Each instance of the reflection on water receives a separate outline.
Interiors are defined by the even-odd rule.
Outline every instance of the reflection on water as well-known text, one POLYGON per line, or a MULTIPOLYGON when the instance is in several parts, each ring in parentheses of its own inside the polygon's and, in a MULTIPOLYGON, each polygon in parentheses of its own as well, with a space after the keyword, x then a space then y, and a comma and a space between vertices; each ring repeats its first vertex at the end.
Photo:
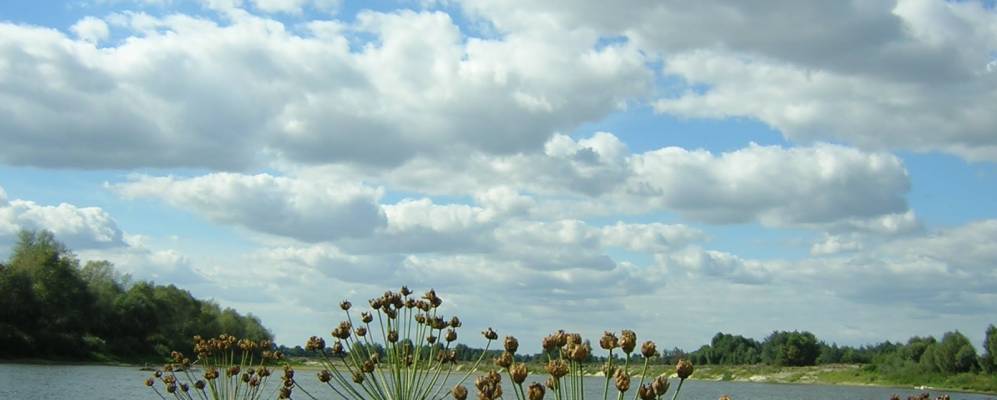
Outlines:
MULTIPOLYGON (((90 366, 65 366, 0 364, 0 400, 54 400, 157 399, 159 398, 142 384, 150 373, 130 367, 90 366)), ((750 383, 689 381, 684 384, 681 399, 688 400, 716 400, 722 395, 729 395, 735 400, 888 400, 891 394, 898 394, 903 398, 921 391, 911 389, 810 385, 764 384, 750 383)), ((312 370, 299 370, 297 376, 300 383, 311 393, 322 399, 337 399, 336 395, 317 381, 312 370)), ((585 382, 587 398, 602 400, 603 378, 589 377, 585 382)), ((997 400, 997 396, 931 391, 932 397, 942 394, 949 394, 952 399, 977 400, 989 399, 997 400)), ((536 376, 526 380, 543 382, 545 377, 536 376)), ((280 383, 278 378, 271 384, 274 388, 280 383)), ((307 397, 298 393, 294 398, 303 399, 307 397)), ((628 394, 624 399, 631 400, 634 394, 628 394)), ((514 399, 509 390, 506 399, 514 399)), ((503 382, 508 390, 509 381, 503 382)), ((466 384, 470 386, 474 383, 469 380, 466 384)), ((263 397, 271 399, 276 396, 263 397)))

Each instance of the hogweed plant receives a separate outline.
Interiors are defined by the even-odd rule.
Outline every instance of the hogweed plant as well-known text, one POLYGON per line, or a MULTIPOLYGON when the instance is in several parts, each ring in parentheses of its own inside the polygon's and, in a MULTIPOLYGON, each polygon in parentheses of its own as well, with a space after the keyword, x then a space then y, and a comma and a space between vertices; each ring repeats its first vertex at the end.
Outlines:
POLYGON ((277 390, 267 389, 272 372, 267 364, 283 359, 281 353, 274 351, 272 342, 267 340, 255 341, 248 339, 237 340, 234 336, 223 334, 216 338, 204 339, 199 336, 194 337, 194 351, 197 359, 193 361, 176 350, 171 353, 172 362, 165 365, 162 370, 157 370, 144 383, 162 399, 197 400, 255 400, 276 395, 280 399, 288 399, 295 384, 293 379, 294 371, 288 366, 284 367, 281 387, 277 390), (162 386, 162 392, 158 386, 162 386))
MULTIPOLYGON (((327 348, 324 338, 313 336, 307 341, 306 350, 318 352, 321 356, 322 369, 317 378, 341 398, 352 400, 440 400, 449 394, 458 395, 456 391, 447 392, 445 385, 455 371, 457 364, 454 348, 461 322, 456 316, 446 319, 438 311, 443 301, 433 289, 416 299, 409 288, 403 286, 399 292, 388 291, 379 297, 369 300, 370 310, 361 312, 356 320, 350 301, 343 301, 340 306, 347 316, 331 333, 335 341, 327 348)), ((487 340, 485 350, 459 381, 458 386, 467 380, 480 363, 497 334, 490 328, 482 333, 487 340)), ((497 395, 492 390, 489 399, 501 397, 500 386, 497 395)))

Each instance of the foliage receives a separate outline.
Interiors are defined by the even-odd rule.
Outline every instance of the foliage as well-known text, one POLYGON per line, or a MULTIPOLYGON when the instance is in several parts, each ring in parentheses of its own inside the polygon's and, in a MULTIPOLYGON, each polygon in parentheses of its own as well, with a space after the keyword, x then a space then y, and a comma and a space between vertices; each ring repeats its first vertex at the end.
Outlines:
POLYGON ((191 337, 197 334, 212 336, 226 333, 256 340, 271 339, 272 335, 262 325, 259 319, 251 315, 244 316, 231 309, 223 309, 213 302, 196 299, 188 292, 172 285, 164 286, 148 282, 132 282, 130 276, 119 274, 108 261, 91 261, 81 266, 76 256, 49 232, 22 231, 8 262, 0 267, 0 319, 0 358, 15 357, 67 358, 82 359, 110 356, 131 359, 169 355, 169 349, 185 347, 191 337))

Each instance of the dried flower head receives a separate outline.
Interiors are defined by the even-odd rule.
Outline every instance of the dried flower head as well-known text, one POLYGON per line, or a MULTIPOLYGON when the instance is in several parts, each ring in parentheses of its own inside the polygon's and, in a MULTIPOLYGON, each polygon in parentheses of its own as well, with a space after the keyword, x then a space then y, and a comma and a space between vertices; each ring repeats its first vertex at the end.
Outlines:
POLYGON ((453 328, 457 328, 461 327, 462 323, 460 319, 457 316, 453 316, 449 322, 450 327, 453 328))
POLYGON ((332 378, 332 373, 328 370, 321 370, 317 375, 320 382, 325 383, 329 382, 332 378))
POLYGON ((340 304, 340 306, 342 310, 347 311, 352 307, 352 303, 347 300, 343 300, 340 304))
POLYGON ((668 390, 670 386, 667 375, 660 375, 653 381, 651 385, 654 392, 657 397, 663 396, 668 390))
POLYGON ((197 380, 194 384, 195 388, 198 390, 202 390, 206 387, 206 383, 202 380, 197 380))
POLYGON ((448 342, 452 342, 456 340, 457 338, 457 334, 455 330, 453 329, 448 329, 445 335, 445 340, 448 342))
POLYGON ((545 386, 550 389, 555 391, 558 390, 559 386, 559 380, 551 376, 545 381, 545 386))
POLYGON ((611 350, 619 347, 619 343, 618 339, 614 333, 607 331, 605 331, 599 342, 602 349, 607 350, 611 350))
POLYGON ((519 344, 518 340, 512 336, 506 336, 504 342, 504 347, 506 351, 514 354, 518 350, 519 344))
POLYGON ((354 371, 352 374, 353 381, 358 384, 362 384, 364 380, 364 378, 363 374, 359 371, 354 371))
POLYGON ((400 290, 401 295, 406 297, 412 294, 413 292, 406 286, 402 286, 400 290))
MULTIPOLYGON (((723 395, 719 397, 719 400, 731 400, 731 397, 728 395, 723 395)), ((943 397, 939 397, 937 398, 942 399, 943 397)), ((943 396, 945 397, 943 398, 947 398, 947 396, 943 396)))
POLYGON ((638 389, 638 397, 642 400, 655 400, 656 396, 653 390, 650 385, 646 384, 642 384, 638 389))
POLYGON ((545 371, 552 376, 557 379, 559 379, 564 376, 569 372, 569 368, 566 362, 560 359, 553 359, 548 362, 545 367, 545 371))
POLYGON ((480 400, 494 400, 499 398, 502 396, 501 379, 501 375, 494 371, 492 371, 476 379, 475 384, 478 391, 478 396, 480 400))
POLYGON ((616 372, 619 368, 618 366, 610 364, 608 361, 607 363, 603 364, 602 369, 603 374, 608 377, 613 376, 614 376, 616 372))
POLYGON ((501 355, 495 359, 495 364, 502 368, 509 368, 513 362, 513 358, 512 354, 506 351, 506 352, 501 353, 501 355))
POLYGON ((365 327, 362 326, 355 329, 355 334, 359 337, 363 337, 366 335, 367 331, 366 327, 365 327))
POLYGON ((527 366, 523 363, 516 363, 511 367, 509 372, 511 376, 512 381, 517 384, 524 382, 528 375, 528 371, 527 366))
POLYGON ((528 390, 528 394, 527 398, 530 400, 543 400, 545 393, 544 386, 538 383, 534 382, 529 386, 528 390))
POLYGON ((652 341, 647 341, 642 344, 641 349, 641 353, 643 357, 647 358, 651 358, 657 356, 656 344, 652 341))
POLYGON ((389 330, 387 336, 387 340, 392 343, 396 343, 398 341, 399 337, 397 330, 389 330))
POLYGON ((589 343, 585 342, 580 344, 574 344, 570 345, 568 353, 569 357, 574 361, 578 362, 582 362, 586 361, 590 353, 590 347, 589 343))
POLYGON ((369 312, 362 312, 361 315, 361 321, 364 323, 368 323, 372 322, 373 318, 371 313, 369 312))
POLYGON ((454 400, 464 400, 467 398, 468 392, 467 388, 462 385, 457 385, 451 390, 451 394, 454 400))
POLYGON ((490 327, 483 331, 482 333, 485 338, 489 340, 496 340, 498 337, 497 333, 490 327))
POLYGON ((305 349, 308 351, 320 351, 325 349, 325 342, 323 338, 315 336, 311 336, 306 343, 305 349))
POLYGON ((684 359, 680 359, 676 365, 676 373, 679 378, 683 380, 691 376, 694 371, 694 367, 693 367, 692 363, 684 359))
POLYGON ((154 384, 155 383, 154 379, 150 377, 145 380, 145 385, 149 387, 152 387, 154 384))
POLYGON ((632 353, 636 346, 637 337, 635 332, 631 330, 623 330, 621 333, 619 343, 622 350, 628 355, 632 353))
POLYGON ((629 388, 631 380, 629 374, 622 370, 618 370, 615 376, 615 385, 618 391, 622 392, 626 392, 629 388))

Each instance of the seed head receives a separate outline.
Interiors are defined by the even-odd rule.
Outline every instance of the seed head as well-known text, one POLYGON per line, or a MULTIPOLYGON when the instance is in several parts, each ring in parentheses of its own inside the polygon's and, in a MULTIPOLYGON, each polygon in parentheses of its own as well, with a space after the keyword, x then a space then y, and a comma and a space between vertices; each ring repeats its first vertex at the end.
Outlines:
POLYGON ((355 371, 352 373, 352 377, 354 382, 359 384, 363 383, 364 379, 364 378, 363 374, 359 371, 355 371))
POLYGON ((683 380, 691 376, 694 371, 694 368, 692 363, 684 359, 680 359, 676 365, 676 373, 679 378, 683 380))
POLYGON ((619 370, 615 376, 615 385, 618 391, 622 392, 626 392, 629 388, 631 380, 629 374, 622 370, 619 370))
POLYGON ((584 362, 588 357, 590 353, 590 345, 587 343, 583 343, 581 344, 576 344, 570 345, 570 349, 568 353, 570 358, 574 361, 579 362, 584 362))
POLYGON ((517 350, 519 346, 518 340, 512 336, 505 336, 504 347, 507 352, 514 354, 517 350))
POLYGON ((512 381, 517 384, 521 384, 525 380, 528 375, 528 369, 524 363, 515 363, 510 369, 510 373, 512 381))
POLYGON ((550 335, 543 338, 542 342, 542 346, 545 352, 552 352, 559 347, 556 336, 550 335))
POLYGON ((150 377, 145 380, 145 385, 149 387, 152 387, 154 384, 155 383, 154 379, 150 377))
POLYGON ((166 385, 166 391, 171 394, 175 393, 177 388, 177 385, 172 383, 166 385))
POLYGON ((641 349, 641 354, 646 358, 651 358, 657 356, 658 354, 656 350, 656 344, 652 341, 647 341, 642 344, 641 349))
POLYGON ((452 329, 448 329, 445 335, 445 340, 448 342, 452 342, 456 340, 457 338, 457 334, 455 330, 451 328, 452 329))
POLYGON ((461 327, 462 323, 460 319, 456 316, 452 317, 449 323, 450 327, 453 328, 457 328, 461 327))
POLYGON ((345 350, 343 345, 341 341, 337 339, 331 347, 331 351, 333 355, 343 355, 345 354, 345 350))
POLYGON ((622 350, 628 355, 632 353, 636 346, 636 333, 631 330, 622 330, 620 338, 619 343, 622 350))
POLYGON ((566 362, 560 359, 554 359, 549 361, 545 367, 545 371, 556 379, 559 379, 567 374, 570 371, 566 362))
POLYGON ((667 375, 659 375, 652 383, 652 388, 656 396, 659 397, 663 396, 668 390, 670 386, 670 384, 667 378, 667 375))
POLYGON ((194 387, 199 390, 203 390, 205 388, 206 384, 203 380, 198 380, 194 383, 194 387))
MULTIPOLYGON (((728 395, 723 395, 719 397, 719 400, 731 400, 731 397, 728 395)), ((947 399, 948 397, 947 395, 943 397, 937 397, 940 399, 947 399)))
POLYGON ((325 383, 329 382, 332 378, 332 375, 330 371, 326 370, 321 370, 317 375, 320 382, 325 383))
POLYGON ((606 350, 610 350, 614 349, 619 346, 619 342, 615 334, 609 331, 605 331, 599 342, 602 349, 606 350))
POLYGON ((512 354, 507 351, 502 353, 499 357, 495 359, 495 364, 500 367, 505 368, 509 368, 513 362, 512 354))
POLYGON ((383 301, 379 298, 376 298, 369 300, 370 307, 376 310, 380 309, 383 305, 383 301))
POLYGON ((351 302, 350 302, 347 300, 343 300, 340 304, 341 309, 345 311, 348 311, 352 306, 351 302))
POLYGON ((362 312, 361 315, 361 321, 364 323, 371 323, 373 318, 371 313, 369 312, 362 312))
POLYGON ((305 349, 308 351, 320 351, 325 349, 325 342, 323 338, 315 336, 311 336, 306 343, 305 349))
POLYGON ((427 342, 431 345, 435 343, 437 339, 437 337, 432 335, 428 335, 426 338, 427 342))
POLYGON ((496 340, 498 337, 497 333, 490 327, 483 331, 482 333, 485 338, 489 340, 496 340))
POLYGON ((374 371, 375 367, 375 366, 374 362, 370 360, 366 360, 363 364, 362 367, 362 371, 366 373, 370 373, 374 371))
POLYGON ((542 384, 534 382, 529 386, 528 391, 528 396, 527 396, 529 400, 543 400, 545 394, 545 390, 542 384))
POLYGON ((363 337, 366 335, 367 331, 366 327, 365 327, 362 326, 355 329, 355 332, 358 337, 363 337))
POLYGON ((396 343, 398 341, 399 337, 397 330, 389 330, 388 334, 387 335, 387 340, 392 343, 396 343))
POLYGON ((401 295, 404 296, 408 296, 413 293, 407 286, 402 286, 400 290, 401 295))
POLYGON ((457 385, 451 390, 451 394, 454 400, 466 400, 468 393, 468 391, 466 387, 462 385, 457 385))
POLYGON ((551 376, 545 381, 545 386, 550 389, 556 391, 559 387, 559 380, 551 376))
POLYGON ((655 400, 656 396, 653 390, 650 385, 646 384, 642 384, 638 389, 638 397, 642 400, 655 400))

